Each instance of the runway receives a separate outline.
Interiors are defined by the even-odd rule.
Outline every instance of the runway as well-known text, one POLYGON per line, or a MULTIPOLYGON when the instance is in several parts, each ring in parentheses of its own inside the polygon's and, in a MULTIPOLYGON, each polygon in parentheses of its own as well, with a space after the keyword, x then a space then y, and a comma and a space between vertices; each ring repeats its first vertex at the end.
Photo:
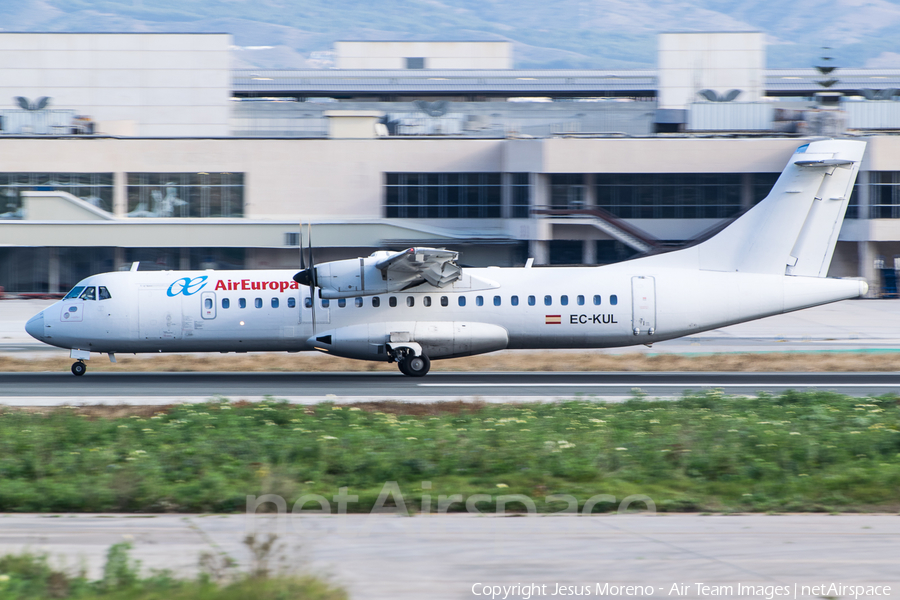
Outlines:
POLYGON ((613 373, 457 373, 435 372, 423 378, 410 378, 397 373, 258 373, 131 373, 90 372, 82 378, 68 373, 0 373, 0 402, 12 405, 51 405, 86 402, 159 404, 173 402, 200 401, 216 397, 254 400, 269 396, 299 403, 312 403, 322 401, 349 402, 367 400, 436 401, 452 399, 495 401, 555 400, 580 397, 619 400, 639 395, 666 398, 679 397, 686 392, 719 389, 732 395, 755 395, 761 392, 776 394, 789 389, 811 389, 833 391, 856 396, 877 395, 900 392, 900 373, 673 373, 669 372, 613 373))
MULTIPOLYGON (((241 541, 248 531, 278 531, 282 545, 279 554, 290 566, 330 577, 349 591, 352 599, 491 598, 483 586, 546 585, 534 598, 551 596, 557 585, 590 586, 591 596, 598 596, 596 585, 651 586, 653 597, 708 598, 696 585, 733 586, 728 598, 767 598, 767 594, 740 593, 737 586, 780 586, 790 593, 768 598, 830 597, 830 593, 804 594, 802 586, 837 584, 892 587, 884 597, 900 597, 896 558, 900 553, 900 519, 893 515, 762 515, 706 516, 692 514, 502 517, 466 514, 409 518, 389 515, 369 515, 284 517, 278 525, 270 518, 249 519, 243 515, 46 515, 0 515, 0 555, 26 549, 49 552, 52 565, 64 556, 68 565, 86 564, 90 576, 100 577, 104 552, 114 543, 130 540, 145 569, 168 568, 183 576, 194 575, 201 551, 224 552, 246 568, 250 556, 241 541), (672 593, 675 584, 682 593, 672 593)), ((526 599, 525 593, 510 593, 506 599, 526 599)), ((609 592, 606 597, 629 597, 609 592)))

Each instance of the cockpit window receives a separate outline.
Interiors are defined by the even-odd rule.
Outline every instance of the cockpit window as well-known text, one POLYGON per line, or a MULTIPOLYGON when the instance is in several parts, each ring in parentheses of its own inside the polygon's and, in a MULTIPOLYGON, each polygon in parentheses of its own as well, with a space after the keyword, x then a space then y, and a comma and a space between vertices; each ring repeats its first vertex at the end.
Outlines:
POLYGON ((84 289, 84 286, 75 286, 63 299, 68 299, 77 298, 81 293, 84 289))
POLYGON ((96 288, 93 286, 89 286, 84 290, 80 296, 81 300, 96 300, 96 288))
POLYGON ((108 290, 105 286, 99 286, 98 290, 99 296, 99 300, 103 300, 112 298, 108 290))

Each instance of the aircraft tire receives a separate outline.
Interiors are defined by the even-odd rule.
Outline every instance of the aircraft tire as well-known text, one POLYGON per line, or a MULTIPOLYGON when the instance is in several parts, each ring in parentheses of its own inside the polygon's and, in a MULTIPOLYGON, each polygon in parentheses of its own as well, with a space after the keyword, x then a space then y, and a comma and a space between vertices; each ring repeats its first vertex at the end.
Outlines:
POLYGON ((404 358, 397 362, 398 367, 401 373, 407 376, 411 376, 407 369, 406 364, 406 359, 404 358))
POLYGON ((431 361, 425 354, 418 356, 410 356, 404 359, 403 363, 405 366, 404 374, 413 377, 422 377, 429 373, 431 361))
POLYGON ((86 366, 83 362, 79 361, 72 364, 71 370, 75 376, 83 376, 86 371, 86 366))

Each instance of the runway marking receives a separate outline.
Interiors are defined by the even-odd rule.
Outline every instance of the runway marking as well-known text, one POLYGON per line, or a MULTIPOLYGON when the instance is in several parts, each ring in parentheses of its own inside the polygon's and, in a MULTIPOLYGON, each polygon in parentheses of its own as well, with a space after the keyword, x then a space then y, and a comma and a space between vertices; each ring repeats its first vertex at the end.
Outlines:
POLYGON ((721 383, 693 382, 685 383, 674 382, 670 383, 418 383, 418 387, 462 387, 466 388, 481 387, 519 387, 523 388, 536 387, 594 387, 607 388, 630 387, 642 388, 661 387, 691 387, 738 388, 758 386, 763 387, 820 387, 835 388, 840 387, 855 388, 875 388, 900 387, 900 382, 879 384, 859 383, 806 383, 802 382, 761 384, 747 383, 721 383))

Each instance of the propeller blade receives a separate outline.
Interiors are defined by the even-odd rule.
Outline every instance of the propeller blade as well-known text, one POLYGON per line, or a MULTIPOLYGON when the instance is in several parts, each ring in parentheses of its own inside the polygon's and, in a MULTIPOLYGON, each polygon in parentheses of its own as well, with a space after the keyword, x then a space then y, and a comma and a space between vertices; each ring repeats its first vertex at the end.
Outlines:
POLYGON ((311 305, 312 327, 313 336, 315 336, 316 330, 316 316, 315 312, 316 302, 315 292, 316 280, 314 259, 312 247, 311 232, 311 223, 308 223, 307 236, 307 240, 309 247, 309 268, 296 275, 295 278, 305 275, 304 280, 305 278, 308 282, 311 305))
POLYGON ((299 224, 298 245, 300 257, 300 269, 303 270, 306 268, 305 265, 303 247, 302 220, 299 224))

